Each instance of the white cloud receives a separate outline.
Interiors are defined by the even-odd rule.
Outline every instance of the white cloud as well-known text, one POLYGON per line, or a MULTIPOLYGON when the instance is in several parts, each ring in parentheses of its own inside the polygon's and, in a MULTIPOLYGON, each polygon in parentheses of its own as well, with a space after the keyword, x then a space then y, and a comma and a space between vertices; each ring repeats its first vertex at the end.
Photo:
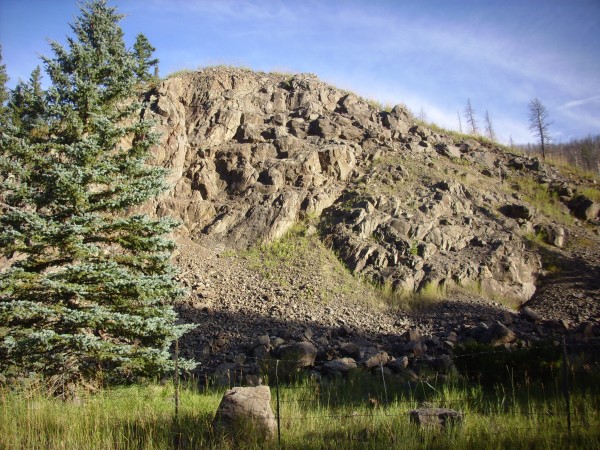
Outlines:
POLYGON ((595 95, 593 96, 577 100, 570 101, 562 105, 562 109, 570 109, 578 107, 589 104, 590 103, 600 103, 600 95, 595 95))

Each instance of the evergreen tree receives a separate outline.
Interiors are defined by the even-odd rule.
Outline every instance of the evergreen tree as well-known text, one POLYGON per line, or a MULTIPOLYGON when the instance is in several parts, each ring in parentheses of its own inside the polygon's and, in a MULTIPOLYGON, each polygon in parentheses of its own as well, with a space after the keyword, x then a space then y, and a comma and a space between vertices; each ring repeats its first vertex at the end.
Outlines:
MULTIPOLYGON (((12 265, 0 275, 0 371, 7 375, 34 372, 50 377, 59 387, 92 380, 103 374, 105 380, 121 382, 164 373, 174 369, 169 354, 169 345, 190 327, 174 324, 176 316, 171 304, 183 291, 175 280, 170 256, 175 244, 166 237, 177 225, 173 219, 154 219, 131 212, 133 208, 154 197, 165 189, 164 170, 147 164, 150 148, 158 142, 150 121, 140 118, 141 105, 128 96, 137 82, 134 70, 137 58, 125 48, 119 21, 122 17, 103 0, 82 4, 80 16, 71 27, 75 36, 68 39, 68 49, 52 41, 54 57, 43 59, 52 82, 44 115, 49 127, 48 138, 40 142, 9 132, 1 136, 0 179, 3 202, 0 220, 0 253, 14 259, 12 265)), ((182 361, 179 367, 192 368, 194 362, 182 361)))
POLYGON ((136 62, 135 72, 138 79, 144 82, 150 81, 158 76, 158 66, 159 60, 156 58, 152 58, 153 53, 156 49, 151 45, 146 36, 140 33, 136 38, 136 41, 134 45, 134 51, 136 62), (150 72, 152 68, 153 72, 150 72))
POLYGON ((47 135, 47 128, 44 122, 44 115, 46 107, 45 97, 45 93, 42 88, 41 81, 42 76, 39 65, 32 73, 28 82, 19 81, 15 89, 11 90, 8 104, 9 114, 12 124, 16 127, 21 135, 26 135, 36 139, 40 139, 47 135))
POLYGON ((9 79, 9 78, 6 72, 6 66, 3 62, 2 53, 2 47, 0 44, 0 126, 4 125, 6 121, 7 110, 5 105, 8 99, 8 91, 6 85, 9 79))

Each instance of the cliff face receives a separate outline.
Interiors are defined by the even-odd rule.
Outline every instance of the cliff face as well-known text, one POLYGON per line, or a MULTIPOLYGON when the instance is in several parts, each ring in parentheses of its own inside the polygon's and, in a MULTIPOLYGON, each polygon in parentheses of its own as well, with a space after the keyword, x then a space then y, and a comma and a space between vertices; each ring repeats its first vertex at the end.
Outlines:
POLYGON ((400 104, 388 112, 379 110, 356 95, 331 87, 311 75, 284 75, 259 73, 238 69, 213 68, 169 78, 148 95, 149 108, 144 112, 156 119, 164 143, 156 150, 156 162, 170 169, 172 189, 151 207, 159 214, 169 214, 181 219, 190 238, 197 241, 208 240, 236 250, 279 238, 297 221, 310 217, 318 223, 321 239, 330 244, 350 269, 397 290, 411 291, 451 284, 471 284, 488 293, 524 301, 532 297, 541 267, 539 255, 528 247, 526 238, 538 230, 559 247, 564 242, 565 232, 524 200, 519 187, 520 180, 531 179, 554 191, 567 189, 560 176, 534 159, 505 153, 492 144, 435 131, 418 124, 400 104))

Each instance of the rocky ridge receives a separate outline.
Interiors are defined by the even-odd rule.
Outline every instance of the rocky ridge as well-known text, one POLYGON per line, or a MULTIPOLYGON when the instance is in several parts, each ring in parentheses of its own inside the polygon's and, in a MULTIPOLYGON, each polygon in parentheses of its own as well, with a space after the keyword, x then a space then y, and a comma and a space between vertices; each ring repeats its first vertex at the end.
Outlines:
MULTIPOLYGON (((584 313, 566 317, 560 309, 543 318, 527 313, 516 314, 490 297, 518 303, 544 304, 536 289, 546 272, 543 249, 554 248, 558 254, 578 232, 597 245, 598 204, 581 194, 576 183, 534 158, 508 153, 491 143, 428 128, 416 122, 402 105, 383 112, 355 95, 331 87, 311 75, 286 75, 258 73, 239 69, 213 68, 168 79, 147 95, 149 115, 157 120, 164 142, 156 151, 156 162, 170 169, 172 189, 149 209, 159 214, 170 214, 183 220, 179 264, 193 295, 180 307, 183 319, 200 323, 200 328, 187 338, 188 352, 204 363, 202 369, 245 367, 252 374, 251 360, 289 353, 308 354, 309 365, 344 367, 352 361, 365 364, 376 354, 387 363, 427 355, 448 355, 455 342, 470 339, 510 345, 524 339, 539 339, 589 323, 588 338, 597 332, 597 312, 589 301, 584 313), (344 296, 334 290, 339 278, 323 276, 322 259, 333 265, 325 251, 337 255, 352 272, 396 292, 410 295, 418 291, 444 291, 456 285, 464 288, 427 310, 401 311, 378 299, 377 291, 358 282, 344 296), (315 255, 271 270, 277 274, 275 282, 242 257, 244 249, 278 240, 300 221, 310 225, 309 241, 315 255), (555 196, 555 218, 532 201, 540 190, 555 196)), ((591 289, 597 306, 597 287, 591 284, 583 295, 586 300, 591 289)))

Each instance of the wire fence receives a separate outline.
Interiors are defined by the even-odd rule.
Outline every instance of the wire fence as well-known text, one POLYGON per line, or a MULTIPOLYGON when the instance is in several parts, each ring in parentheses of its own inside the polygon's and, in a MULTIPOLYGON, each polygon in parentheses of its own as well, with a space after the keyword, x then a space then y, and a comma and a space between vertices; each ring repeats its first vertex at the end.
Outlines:
MULTIPOLYGON (((256 362, 269 377, 271 393, 274 398, 278 446, 282 446, 282 437, 293 424, 319 420, 338 421, 408 417, 411 410, 422 408, 451 408, 459 411, 465 407, 470 411, 460 413, 463 419, 467 417, 481 417, 486 414, 477 412, 477 407, 487 405, 490 400, 480 396, 447 398, 447 392, 442 392, 444 386, 434 386, 425 379, 406 384, 399 391, 397 380, 386 371, 383 362, 372 369, 369 386, 365 386, 362 393, 372 410, 349 411, 354 403, 344 397, 345 390, 356 390, 356 385, 346 387, 344 377, 336 379, 334 384, 322 379, 306 381, 302 384, 288 384, 282 373, 282 365, 287 364, 292 367, 298 364, 298 359, 266 357, 247 357, 246 360, 256 362), (315 410, 324 412, 315 415, 315 410)), ((572 383, 571 360, 577 354, 590 349, 590 344, 575 342, 567 343, 563 338, 560 343, 536 346, 536 351, 553 350, 553 356, 560 355, 558 362, 555 358, 546 362, 554 365, 554 370, 550 375, 562 406, 555 401, 552 408, 545 408, 534 411, 520 409, 514 414, 531 422, 529 426, 511 426, 511 430, 539 432, 541 425, 547 422, 555 432, 563 431, 570 436, 574 431, 590 428, 586 417, 579 418, 581 423, 573 423, 571 399, 572 383), (545 419, 554 419, 550 423, 545 419)), ((512 383, 516 374, 527 374, 527 369, 507 363, 503 368, 473 367, 466 365, 458 371, 464 377, 487 375, 508 376, 512 383)), ((533 349, 527 347, 519 349, 502 349, 457 354, 453 356, 454 362, 477 360, 483 357, 504 355, 510 358, 523 352, 525 356, 533 349)), ((593 372, 600 365, 600 361, 593 360, 590 354, 580 362, 593 372)), ((488 429, 484 432, 492 435, 506 432, 501 430, 488 429)), ((232 376, 232 385, 236 385, 242 377, 232 376)), ((519 395, 513 391, 513 396, 519 395)))

